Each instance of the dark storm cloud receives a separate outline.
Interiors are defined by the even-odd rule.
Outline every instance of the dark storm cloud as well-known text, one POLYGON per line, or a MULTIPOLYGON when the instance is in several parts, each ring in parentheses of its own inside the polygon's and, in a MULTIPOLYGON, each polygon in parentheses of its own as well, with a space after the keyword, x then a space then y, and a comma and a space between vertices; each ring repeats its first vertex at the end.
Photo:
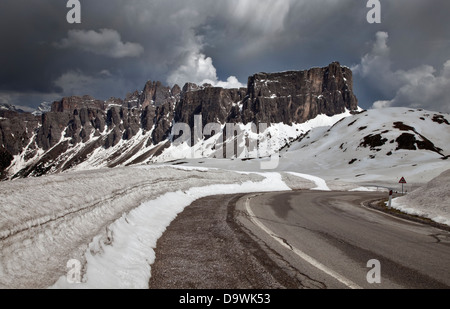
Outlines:
POLYGON ((108 29, 100 29, 98 32, 93 30, 83 31, 85 30, 70 30, 68 33, 68 37, 63 39, 59 42, 54 44, 55 47, 63 49, 71 48, 80 49, 84 51, 113 58, 136 57, 140 56, 144 51, 143 47, 140 44, 128 42, 125 43, 121 41, 121 36, 116 30, 108 29))
MULTIPOLYGON (((59 26, 64 25, 62 20, 58 21, 57 8, 44 3, 37 5, 37 2, 19 0, 15 1, 2 1, 0 4, 0 36, 1 40, 0 49, 0 65, 1 69, 0 74, 0 89, 14 91, 39 91, 46 92, 54 89, 48 82, 58 73, 51 70, 52 64, 52 53, 51 48, 47 43, 52 36, 57 37, 59 26)), ((59 5, 61 11, 64 6, 59 5)))
POLYGON ((42 101, 74 94, 90 94, 98 98, 123 97, 128 92, 141 89, 147 80, 160 80, 168 84, 207 81, 220 85, 234 86, 246 82, 248 76, 259 71, 276 71, 323 66, 336 60, 355 69, 355 90, 362 106, 368 108, 375 102, 389 106, 426 105, 426 100, 432 99, 437 103, 428 106, 433 109, 444 105, 447 70, 450 24, 445 21, 450 10, 450 3, 445 0, 382 0, 382 21, 380 25, 368 24, 366 20, 366 0, 216 0, 111 0, 81 1, 83 23, 71 25, 66 22, 66 1, 60 0, 28 1, 22 0, 3 0, 0 4, 0 68, 0 98, 14 104, 37 106, 40 93, 42 101), (436 96, 422 96, 421 100, 409 104, 407 93, 417 88, 407 78, 429 85, 420 92, 435 91, 436 96), (380 42, 380 33, 386 33, 386 53, 380 57, 373 46, 380 42), (389 84, 385 80, 399 78, 403 81, 389 84))

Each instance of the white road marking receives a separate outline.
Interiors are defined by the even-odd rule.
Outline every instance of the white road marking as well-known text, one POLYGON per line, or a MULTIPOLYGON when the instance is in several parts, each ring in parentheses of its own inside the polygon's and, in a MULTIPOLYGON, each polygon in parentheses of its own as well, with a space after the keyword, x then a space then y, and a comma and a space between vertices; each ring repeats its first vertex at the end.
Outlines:
POLYGON ((287 249, 291 250, 301 258, 313 266, 330 276, 334 278, 348 287, 352 289, 363 289, 360 286, 348 279, 332 270, 297 248, 284 242, 281 238, 268 228, 260 221, 256 217, 250 207, 250 197, 248 197, 245 202, 246 210, 250 217, 250 220, 256 225, 287 249))

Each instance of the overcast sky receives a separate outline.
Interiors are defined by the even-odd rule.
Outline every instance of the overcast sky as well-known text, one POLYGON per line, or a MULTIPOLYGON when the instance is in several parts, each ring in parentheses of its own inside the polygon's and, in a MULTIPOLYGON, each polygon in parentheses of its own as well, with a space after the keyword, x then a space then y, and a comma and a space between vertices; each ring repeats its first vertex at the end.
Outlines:
POLYGON ((337 61, 353 69, 355 92, 362 108, 381 108, 391 106, 419 107, 435 111, 450 112, 450 0, 381 0, 382 24, 369 24, 366 19, 367 11, 366 0, 105 0, 81 0, 81 24, 69 24, 66 19, 66 0, 1 0, 0 5, 0 102, 36 108, 42 101, 54 101, 64 96, 89 94, 97 98, 122 97, 135 90, 142 90, 147 80, 159 80, 168 85, 208 81, 217 85, 233 87, 246 84, 248 76, 258 72, 273 72, 289 70, 303 70, 337 61))

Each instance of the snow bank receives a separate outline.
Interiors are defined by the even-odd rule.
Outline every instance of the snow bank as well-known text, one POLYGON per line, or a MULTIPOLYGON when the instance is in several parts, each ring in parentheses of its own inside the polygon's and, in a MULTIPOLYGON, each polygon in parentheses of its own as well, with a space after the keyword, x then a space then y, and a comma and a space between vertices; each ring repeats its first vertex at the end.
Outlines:
POLYGON ((128 167, 71 173, 67 173, 37 178, 32 178, 0 183, 0 288, 44 288, 53 284, 67 272, 66 263, 72 259, 78 259, 84 266, 86 258, 85 253, 89 243, 97 236, 107 239, 110 233, 109 226, 114 222, 148 200, 153 200, 169 192, 186 191, 193 187, 202 187, 214 184, 241 184, 249 181, 260 182, 266 178, 256 174, 246 175, 220 170, 186 170, 168 167, 128 167))
POLYGON ((109 238, 96 237, 86 252, 87 268, 83 282, 79 284, 69 284, 65 275, 60 278, 53 288, 106 288, 111 289, 122 288, 148 288, 148 284, 151 274, 151 266, 154 262, 156 243, 172 220, 186 207, 196 200, 200 198, 217 194, 229 194, 270 191, 280 191, 291 190, 282 181, 279 173, 267 173, 264 180, 260 182, 250 181, 240 184, 224 184, 201 187, 195 187, 188 190, 167 193, 154 200, 144 203, 109 226, 109 238))
POLYGON ((316 188, 310 189, 312 190, 331 191, 329 187, 327 185, 325 180, 321 178, 314 176, 306 174, 299 173, 293 172, 289 172, 287 173, 301 178, 303 178, 312 181, 316 184, 316 188))
POLYGON ((407 213, 428 218, 436 222, 448 225, 450 226, 450 170, 448 170, 432 180, 427 184, 417 189, 403 197, 397 198, 392 201, 392 207, 407 213))
POLYGON ((148 283, 156 242, 173 219, 187 206, 197 199, 209 195, 245 192, 290 190, 279 173, 250 173, 246 174, 217 169, 159 166, 143 166, 67 173, 37 178, 32 178, 0 183, 0 288, 45 288, 51 286, 58 288, 64 287, 79 288, 145 288, 148 283), (83 284, 67 285, 66 275, 68 271, 67 264, 71 260, 78 260, 82 266, 83 284))

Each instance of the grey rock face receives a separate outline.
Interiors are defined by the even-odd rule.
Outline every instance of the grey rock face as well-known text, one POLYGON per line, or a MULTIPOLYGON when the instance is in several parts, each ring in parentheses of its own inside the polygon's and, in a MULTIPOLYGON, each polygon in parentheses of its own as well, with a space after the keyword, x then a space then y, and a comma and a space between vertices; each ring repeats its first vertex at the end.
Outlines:
POLYGON ((0 111, 0 146, 11 155, 18 155, 21 151, 29 142, 39 124, 39 118, 27 113, 21 113, 9 111, 0 111))
POLYGON ((249 77, 247 98, 244 102, 242 117, 244 123, 254 122, 274 123, 282 122, 286 124, 301 123, 314 118, 321 113, 329 116, 341 113, 346 109, 357 110, 357 101, 352 88, 352 73, 350 69, 342 67, 336 62, 324 68, 314 68, 307 71, 297 71, 278 73, 259 73, 249 77))
POLYGON ((36 152, 36 145, 31 140, 36 132, 37 128, 39 125, 39 117, 36 117, 31 114, 18 112, 4 109, 6 110, 0 110, 0 180, 7 176, 5 171, 11 164, 13 162, 14 156, 18 155, 22 152, 24 148, 28 146, 29 152, 24 154, 24 156, 30 155, 30 152, 36 152))
POLYGON ((158 107, 167 103, 175 103, 177 100, 179 93, 180 93, 179 86, 175 85, 172 89, 169 87, 163 86, 161 82, 148 81, 145 86, 143 91, 139 99, 140 107, 145 108, 151 105, 158 107))
POLYGON ((226 123, 233 109, 233 106, 244 98, 246 93, 244 89, 226 89, 215 87, 208 87, 201 89, 196 89, 189 84, 189 87, 185 87, 182 98, 176 107, 175 116, 175 122, 186 123, 193 128, 194 124, 194 115, 202 115, 203 125, 209 123, 226 123))
POLYGON ((69 111, 77 109, 84 107, 88 107, 94 109, 100 109, 104 110, 107 104, 103 101, 92 98, 91 96, 86 95, 82 97, 75 96, 63 98, 61 101, 57 101, 53 103, 51 108, 51 112, 62 112, 69 111))

